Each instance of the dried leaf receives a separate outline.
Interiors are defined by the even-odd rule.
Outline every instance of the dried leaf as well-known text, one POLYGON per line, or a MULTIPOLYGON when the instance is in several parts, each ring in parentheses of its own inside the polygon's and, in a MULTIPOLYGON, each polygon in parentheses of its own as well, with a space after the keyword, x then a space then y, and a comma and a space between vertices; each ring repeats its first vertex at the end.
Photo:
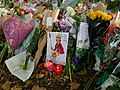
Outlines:
POLYGON ((37 86, 33 86, 32 90, 47 90, 47 89, 43 87, 39 87, 37 84, 37 86))
POLYGON ((33 86, 32 90, 39 90, 41 88, 38 86, 33 86))
POLYGON ((66 83, 69 78, 68 76, 64 76, 63 81, 64 79, 64 83, 66 83))
POLYGON ((42 87, 41 86, 39 90, 48 90, 46 88, 42 87))
POLYGON ((69 77, 68 76, 64 76, 65 79, 69 79, 69 77))
POLYGON ((36 72, 38 72, 44 68, 44 63, 42 63, 38 65, 36 72))
POLYGON ((24 83, 26 83, 26 86, 28 86, 33 82, 30 80, 28 80, 24 83))
POLYGON ((5 90, 9 90, 10 88, 11 82, 9 81, 7 81, 2 85, 2 89, 5 90))
POLYGON ((73 82, 72 81, 70 90, 74 90, 79 88, 80 84, 75 82, 73 82))
POLYGON ((15 86, 10 89, 12 90, 22 90, 22 87, 18 85, 15 85, 15 86))
POLYGON ((44 74, 36 74, 36 78, 43 78, 44 76, 44 74))
POLYGON ((45 75, 47 76, 49 74, 48 70, 45 70, 45 75))

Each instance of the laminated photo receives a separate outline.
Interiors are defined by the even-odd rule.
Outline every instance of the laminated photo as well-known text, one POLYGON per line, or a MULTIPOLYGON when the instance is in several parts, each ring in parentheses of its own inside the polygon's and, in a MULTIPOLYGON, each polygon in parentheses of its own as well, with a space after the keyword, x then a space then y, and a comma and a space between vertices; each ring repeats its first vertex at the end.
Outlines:
POLYGON ((68 41, 69 33, 57 32, 48 32, 47 35, 47 53, 46 60, 51 60, 56 64, 60 64, 65 65, 66 63, 66 57, 67 51, 68 41))

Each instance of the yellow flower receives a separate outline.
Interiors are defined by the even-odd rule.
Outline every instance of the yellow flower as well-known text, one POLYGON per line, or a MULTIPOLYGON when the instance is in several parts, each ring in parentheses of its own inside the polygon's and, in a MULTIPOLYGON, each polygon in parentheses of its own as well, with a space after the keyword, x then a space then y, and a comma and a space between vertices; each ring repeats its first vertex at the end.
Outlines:
POLYGON ((91 12, 90 17, 91 20, 95 20, 97 17, 97 13, 95 12, 91 12))
POLYGON ((111 15, 107 15, 106 18, 107 22, 108 21, 112 19, 112 16, 111 15))
POLYGON ((102 16, 103 12, 101 11, 97 11, 96 14, 97 12, 97 17, 98 19, 102 16))
POLYGON ((112 16, 105 13, 101 11, 97 11, 95 12, 91 12, 87 14, 87 17, 89 17, 89 19, 94 20, 96 19, 106 21, 104 20, 108 21, 112 19, 112 16))
POLYGON ((103 21, 106 20, 107 14, 103 13, 102 15, 102 19, 103 21))
POLYGON ((21 9, 17 8, 17 12, 20 12, 20 10, 21 9))

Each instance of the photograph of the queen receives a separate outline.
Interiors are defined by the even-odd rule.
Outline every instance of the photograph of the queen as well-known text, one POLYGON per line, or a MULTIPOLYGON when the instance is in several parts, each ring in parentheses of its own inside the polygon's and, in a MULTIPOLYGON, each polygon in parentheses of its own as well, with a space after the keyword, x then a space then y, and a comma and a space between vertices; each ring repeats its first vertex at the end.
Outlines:
POLYGON ((48 32, 47 35, 47 53, 46 60, 52 60, 54 63, 59 64, 65 65, 66 63, 66 55, 67 51, 68 39, 69 34, 68 33, 56 32, 48 32))

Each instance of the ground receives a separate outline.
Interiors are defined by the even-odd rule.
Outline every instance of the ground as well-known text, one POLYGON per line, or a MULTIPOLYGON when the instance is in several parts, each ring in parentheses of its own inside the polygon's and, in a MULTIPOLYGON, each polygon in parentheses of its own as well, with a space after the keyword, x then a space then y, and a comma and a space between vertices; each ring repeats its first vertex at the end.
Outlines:
POLYGON ((23 82, 16 77, 12 75, 6 67, 2 65, 0 67, 0 90, 83 90, 84 85, 85 87, 86 82, 88 82, 92 77, 94 73, 93 71, 88 71, 87 73, 83 73, 77 72, 73 74, 72 75, 73 82, 71 83, 68 76, 57 75, 54 73, 49 73, 43 66, 43 64, 40 64, 37 68, 33 73, 29 80, 28 80, 25 82, 23 82))

